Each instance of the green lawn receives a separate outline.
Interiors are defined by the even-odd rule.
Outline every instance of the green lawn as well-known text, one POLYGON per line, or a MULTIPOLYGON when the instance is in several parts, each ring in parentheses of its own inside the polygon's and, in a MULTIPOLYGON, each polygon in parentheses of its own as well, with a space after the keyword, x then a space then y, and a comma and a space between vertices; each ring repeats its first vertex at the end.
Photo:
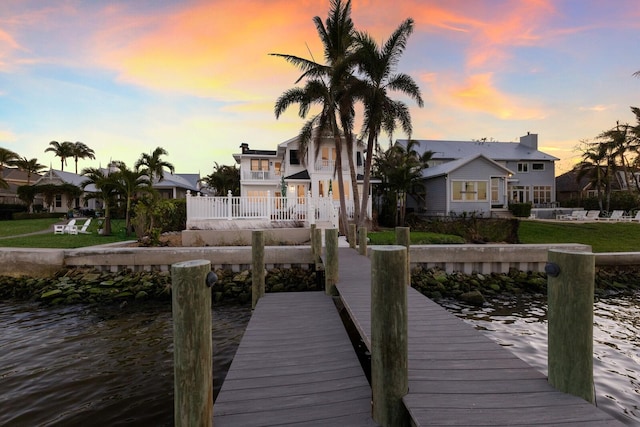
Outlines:
MULTIPOLYGON (((44 248, 63 248, 67 249, 98 245, 128 240, 136 240, 135 236, 126 237, 124 220, 112 220, 112 236, 102 236, 97 233, 98 224, 98 220, 94 219, 89 227, 90 234, 65 235, 54 235, 52 229, 52 225, 61 221, 54 219, 34 219, 32 220, 22 220, 0 221, 0 237, 12 236, 48 230, 46 233, 8 238, 0 239, 0 247, 21 247, 44 248)), ((76 222, 81 226, 85 220, 80 219, 76 222)))
POLYGON ((525 220, 520 222, 519 231, 519 238, 521 243, 578 243, 591 245, 593 252, 635 252, 640 251, 640 224, 636 222, 631 223, 627 222, 612 223, 594 222, 577 223, 573 222, 557 222, 529 221, 525 220))
MULTIPOLYGON (((463 238, 459 236, 433 233, 427 232, 411 232, 410 234, 411 244, 461 244, 465 242, 463 238)), ((371 245, 386 245, 395 244, 395 230, 389 231, 372 232, 368 233, 369 240, 371 245)))

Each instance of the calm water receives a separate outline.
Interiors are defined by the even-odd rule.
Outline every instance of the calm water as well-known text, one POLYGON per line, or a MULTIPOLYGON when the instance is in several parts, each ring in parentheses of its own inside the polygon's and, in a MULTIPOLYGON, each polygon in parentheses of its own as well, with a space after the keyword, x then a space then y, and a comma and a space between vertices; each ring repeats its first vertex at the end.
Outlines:
MULTIPOLYGON (((173 342, 170 304, 146 309, 90 308, 78 306, 58 308, 44 308, 29 304, 0 304, 0 352, 0 426, 103 426, 140 425, 173 426, 173 342)), ((250 317, 250 308, 220 307, 213 310, 214 370, 214 391, 216 395, 250 317)))
MULTIPOLYGON (((640 426, 640 292, 633 296, 604 298, 596 302, 594 314, 594 377, 597 405, 626 424, 640 426)), ((495 299, 482 308, 473 307, 450 301, 442 303, 446 308, 484 332, 493 339, 542 372, 547 375, 547 331, 546 302, 542 298, 525 297, 518 299, 495 299)))

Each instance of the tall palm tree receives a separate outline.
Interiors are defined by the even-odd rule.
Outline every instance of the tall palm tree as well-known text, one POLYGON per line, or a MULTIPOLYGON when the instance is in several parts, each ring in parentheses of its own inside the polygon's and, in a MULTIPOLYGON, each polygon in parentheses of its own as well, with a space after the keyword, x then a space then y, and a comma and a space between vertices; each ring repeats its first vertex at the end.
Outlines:
POLYGON ((233 195, 239 195, 240 181, 240 170, 234 165, 230 166, 224 165, 220 165, 216 162, 214 162, 213 173, 202 178, 200 182, 213 191, 215 195, 223 196, 227 195, 228 191, 231 191, 233 195))
POLYGON ((72 144, 72 156, 75 162, 75 173, 78 174, 78 159, 95 159, 95 151, 82 142, 76 142, 72 144))
POLYGON ((51 146, 44 150, 47 152, 53 152, 56 157, 60 157, 61 163, 61 170, 64 171, 64 167, 67 163, 67 159, 73 157, 74 155, 73 143, 67 141, 60 143, 56 141, 52 141, 48 144, 51 146))
POLYGON ((164 169, 167 168, 173 174, 175 170, 174 166, 169 162, 162 160, 162 156, 168 155, 168 153, 163 147, 158 147, 151 153, 142 153, 140 158, 136 162, 134 166, 136 170, 141 170, 146 174, 149 179, 149 186, 153 185, 156 179, 160 182, 164 177, 164 169))
POLYGON ((114 204, 120 189, 120 185, 117 174, 110 174, 99 168, 84 168, 81 174, 87 178, 80 185, 83 190, 92 183, 95 187, 97 191, 88 193, 87 198, 97 198, 102 200, 104 204, 104 210, 105 218, 103 230, 104 235, 111 235, 111 228, 110 207, 114 204))
POLYGON ((294 88, 286 91, 276 102, 274 110, 277 119, 291 105, 295 103, 299 104, 299 117, 306 118, 311 106, 318 105, 323 109, 304 124, 299 136, 301 158, 305 159, 306 149, 313 140, 318 151, 322 138, 329 132, 333 137, 336 150, 335 174, 337 172, 340 201, 341 233, 346 234, 347 219, 344 192, 344 181, 342 171, 342 159, 343 131, 346 141, 352 141, 351 130, 353 122, 353 101, 342 97, 348 95, 347 85, 350 80, 353 67, 351 60, 355 46, 354 41, 355 31, 351 16, 351 1, 331 0, 329 13, 325 24, 319 16, 312 18, 323 45, 326 64, 286 54, 271 54, 281 57, 301 70, 302 74, 295 84, 306 78, 305 88, 294 88), (339 125, 343 125, 342 132, 339 125))
POLYGON ((27 173, 27 185, 30 185, 31 176, 46 168, 46 166, 38 163, 38 159, 36 158, 28 159, 24 156, 12 162, 13 164, 23 171, 27 173))
POLYGON ((126 221, 126 235, 128 236, 132 232, 131 215, 132 202, 136 194, 146 191, 150 188, 149 182, 145 172, 141 170, 129 169, 125 163, 119 161, 113 163, 117 170, 114 175, 118 183, 120 195, 126 199, 125 217, 126 221))
MULTIPOLYGON (((394 74, 395 69, 400 58, 405 49, 409 37, 413 31, 413 19, 407 19, 396 29, 385 43, 381 47, 368 33, 360 32, 357 38, 359 46, 357 57, 358 66, 362 77, 362 86, 356 87, 357 95, 364 105, 364 116, 362 134, 367 136, 366 158, 364 168, 364 179, 363 188, 368 190, 370 183, 373 155, 378 145, 378 139, 383 129, 391 138, 398 122, 411 141, 412 126, 410 113, 405 103, 401 101, 395 101, 389 98, 389 91, 399 92, 415 100, 420 108, 424 105, 419 88, 411 76, 402 73, 394 74)), ((369 196, 368 191, 363 191, 360 210, 363 213, 359 219, 359 225, 363 225, 366 218, 365 214, 369 196)))

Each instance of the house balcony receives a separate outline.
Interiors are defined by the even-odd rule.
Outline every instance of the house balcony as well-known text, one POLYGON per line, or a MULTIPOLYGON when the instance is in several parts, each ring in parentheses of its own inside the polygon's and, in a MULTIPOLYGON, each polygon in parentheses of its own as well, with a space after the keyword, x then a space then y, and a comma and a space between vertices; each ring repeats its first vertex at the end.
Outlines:
POLYGON ((278 181, 281 177, 280 173, 277 173, 273 171, 244 171, 242 175, 242 181, 278 181))
MULTIPOLYGON (((315 172, 328 172, 332 173, 335 169, 335 160, 330 160, 322 159, 315 162, 315 172)), ((344 158, 342 166, 342 172, 349 172, 349 165, 348 161, 344 158)), ((356 166, 356 174, 364 174, 364 166, 356 166)))

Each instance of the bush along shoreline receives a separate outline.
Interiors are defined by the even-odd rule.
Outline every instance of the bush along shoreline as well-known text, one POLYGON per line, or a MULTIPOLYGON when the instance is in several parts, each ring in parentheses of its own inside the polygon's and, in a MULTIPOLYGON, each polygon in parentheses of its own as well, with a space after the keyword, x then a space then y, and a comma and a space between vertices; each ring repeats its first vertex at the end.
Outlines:
MULTIPOLYGON (((134 272, 127 270, 119 272, 102 272, 87 268, 61 269, 52 278, 39 278, 0 276, 0 301, 29 301, 49 305, 84 304, 115 305, 123 306, 151 302, 171 302, 171 277, 169 272, 148 271, 134 272)), ((431 299, 451 298, 481 306, 487 298, 502 296, 516 296, 522 294, 546 295, 547 280, 545 273, 524 272, 513 269, 507 274, 449 273, 439 269, 418 267, 412 270, 412 287, 431 299)), ((212 287, 212 301, 214 305, 239 305, 250 304, 252 280, 250 269, 236 272, 219 268, 216 272, 218 280, 212 287)), ((275 268, 267 271, 265 286, 267 293, 309 291, 322 291, 325 284, 317 282, 319 278, 311 268, 275 268)), ((595 283, 595 292, 597 297, 631 293, 640 290, 640 267, 624 267, 597 268, 595 283)))

